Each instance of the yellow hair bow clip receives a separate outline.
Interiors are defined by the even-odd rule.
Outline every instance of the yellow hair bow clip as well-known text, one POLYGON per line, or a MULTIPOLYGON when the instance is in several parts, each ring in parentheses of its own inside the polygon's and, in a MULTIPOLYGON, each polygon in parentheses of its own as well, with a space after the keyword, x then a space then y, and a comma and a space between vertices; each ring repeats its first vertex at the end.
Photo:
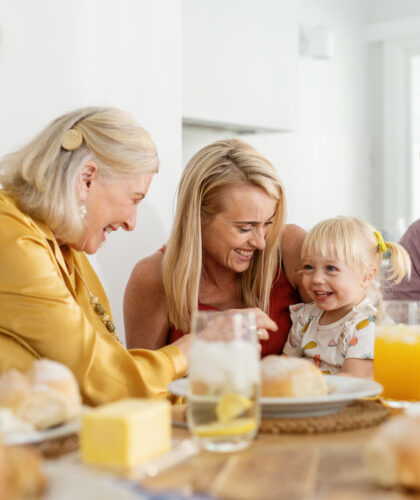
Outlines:
POLYGON ((378 243, 378 250, 381 250, 384 254, 387 250, 387 247, 385 242, 380 231, 375 231, 374 233, 377 239, 378 243))

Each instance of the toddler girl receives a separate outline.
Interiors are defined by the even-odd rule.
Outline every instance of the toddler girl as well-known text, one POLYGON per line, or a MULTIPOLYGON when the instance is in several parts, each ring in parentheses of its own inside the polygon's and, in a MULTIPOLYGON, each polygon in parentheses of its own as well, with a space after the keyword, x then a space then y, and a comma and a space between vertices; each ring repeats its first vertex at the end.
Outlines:
POLYGON ((373 357, 376 311, 376 306, 381 298, 378 284, 375 277, 381 265, 383 253, 389 250, 391 255, 390 278, 398 283, 406 275, 410 276, 411 266, 409 255, 401 245, 384 241, 380 232, 366 221, 350 217, 337 217, 320 222, 306 236, 302 250, 302 285, 314 302, 309 304, 298 304, 290 306, 292 325, 284 350, 285 355, 309 358, 325 373, 331 374, 337 373, 362 377, 371 376, 373 371, 373 357))

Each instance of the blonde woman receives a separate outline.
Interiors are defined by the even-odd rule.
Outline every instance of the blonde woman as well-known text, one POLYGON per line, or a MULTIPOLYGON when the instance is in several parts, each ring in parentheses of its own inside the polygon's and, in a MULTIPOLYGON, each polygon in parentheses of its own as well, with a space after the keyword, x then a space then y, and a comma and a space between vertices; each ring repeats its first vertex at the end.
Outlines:
POLYGON ((379 284, 374 280, 381 266, 384 251, 389 251, 391 256, 390 270, 391 274, 390 279, 399 282, 406 276, 410 277, 411 263, 406 251, 400 244, 384 241, 381 233, 366 221, 352 217, 338 217, 319 222, 306 236, 302 250, 302 285, 313 302, 308 304, 297 304, 290 307, 293 324, 284 351, 287 355, 307 358, 328 374, 341 374, 363 377, 371 377, 373 370, 374 342, 376 311, 381 299, 379 284))
POLYGON ((4 186, 0 193, 0 373, 12 368, 26 370, 35 359, 44 357, 66 364, 76 375, 85 404, 95 405, 130 396, 165 397, 167 384, 174 379, 184 375, 187 367, 188 337, 158 351, 127 351, 119 342, 106 295, 85 254, 93 254, 111 233, 119 229, 129 231, 135 228, 137 206, 145 197, 154 174, 158 168, 157 151, 149 135, 131 116, 117 109, 92 107, 77 110, 60 117, 51 123, 28 145, 4 158, 0 163, 0 183, 4 186))
POLYGON ((249 145, 237 138, 215 142, 201 149, 186 166, 179 187, 177 208, 174 225, 167 246, 139 262, 134 269, 127 286, 124 303, 124 313, 127 343, 132 347, 159 348, 180 338, 189 331, 191 316, 197 308, 205 310, 223 310, 235 308, 255 308, 262 347, 262 355, 281 352, 291 323, 287 307, 299 298, 300 275, 297 271, 300 267, 300 250, 305 232, 296 226, 284 226, 285 210, 285 198, 283 186, 272 164, 249 145))

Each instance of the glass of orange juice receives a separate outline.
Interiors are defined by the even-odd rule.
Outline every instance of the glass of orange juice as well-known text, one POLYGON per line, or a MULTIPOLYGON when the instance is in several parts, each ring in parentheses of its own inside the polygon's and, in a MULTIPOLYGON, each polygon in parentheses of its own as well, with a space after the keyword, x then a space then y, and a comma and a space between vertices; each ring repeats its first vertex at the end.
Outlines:
POLYGON ((374 380, 383 385, 383 396, 391 406, 398 407, 409 406, 410 402, 420 401, 420 302, 414 301, 394 301, 384 301, 382 306, 378 312, 378 318, 375 342, 374 365, 374 380))

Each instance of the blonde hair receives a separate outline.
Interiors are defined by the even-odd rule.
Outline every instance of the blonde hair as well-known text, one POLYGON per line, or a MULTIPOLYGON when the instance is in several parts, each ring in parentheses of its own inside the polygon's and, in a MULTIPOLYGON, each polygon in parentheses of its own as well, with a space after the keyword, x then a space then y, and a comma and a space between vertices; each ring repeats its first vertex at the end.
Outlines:
POLYGON ((67 243, 75 243, 81 236, 84 229, 76 187, 76 180, 83 166, 90 160, 95 162, 103 179, 111 181, 116 178, 135 176, 144 173, 157 172, 159 163, 156 148, 149 135, 134 119, 131 115, 115 108, 99 107, 89 107, 76 110, 61 116, 52 122, 31 142, 17 151, 5 156, 0 163, 0 182, 6 191, 17 200, 21 209, 30 216, 47 224, 59 239, 67 243), (73 151, 65 150, 62 144, 65 133, 72 129, 82 136, 83 143, 73 151))
POLYGON ((285 199, 283 186, 273 165, 248 144, 238 139, 216 141, 203 148, 194 155, 185 168, 179 185, 177 207, 174 224, 163 259, 163 282, 169 306, 169 321, 177 328, 188 331, 192 314, 197 310, 199 286, 202 268, 202 237, 201 230, 202 220, 206 221, 221 211, 222 194, 228 188, 240 185, 260 187, 273 199, 277 201, 277 208, 269 231, 266 238, 265 250, 255 252, 249 268, 241 274, 240 286, 241 298, 245 305, 251 307, 256 306, 267 312, 269 308, 270 292, 280 260, 280 236, 284 225, 285 213, 285 199))
MULTIPOLYGON (((302 259, 304 260, 315 253, 324 256, 333 255, 351 266, 356 266, 362 275, 374 266, 378 272, 381 266, 384 254, 381 248, 378 238, 375 234, 376 230, 369 222, 353 217, 337 217, 325 220, 314 226, 306 236, 302 248, 302 259)), ((399 243, 385 242, 384 243, 391 256, 390 268, 391 274, 388 278, 398 283, 406 276, 411 276, 411 261, 407 252, 399 243)), ((373 282, 371 286, 379 292, 378 284, 373 282)))

